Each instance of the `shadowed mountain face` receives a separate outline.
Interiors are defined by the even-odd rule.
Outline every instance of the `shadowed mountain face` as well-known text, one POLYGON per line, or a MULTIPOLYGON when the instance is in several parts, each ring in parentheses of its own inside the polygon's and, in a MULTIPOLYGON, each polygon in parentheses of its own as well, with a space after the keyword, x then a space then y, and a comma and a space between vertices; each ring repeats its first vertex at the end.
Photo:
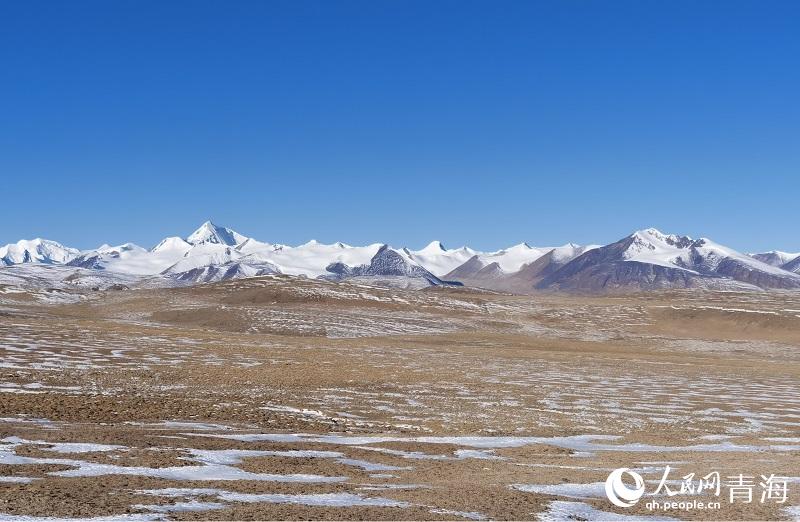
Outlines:
POLYGON ((480 259, 478 255, 475 255, 466 262, 444 276, 444 280, 459 281, 469 286, 476 286, 493 289, 498 289, 496 284, 501 283, 504 276, 505 275, 496 261, 487 265, 480 259))
POLYGON ((33 240, 23 240, 0 247, 0 266, 9 266, 17 264, 62 264, 68 262, 80 253, 77 249, 66 247, 57 242, 38 238, 33 240))
POLYGON ((721 261, 714 270, 714 274, 757 286, 761 288, 789 289, 800 288, 800 279, 793 277, 789 277, 779 274, 767 273, 759 270, 755 270, 735 259, 728 258, 721 261))
POLYGON ((339 262, 328 265, 327 270, 333 279, 340 279, 356 277, 395 277, 425 280, 430 285, 441 285, 452 284, 437 277, 421 266, 410 262, 387 245, 383 245, 373 257, 368 264, 351 267, 343 263, 339 262))
POLYGON ((556 256, 554 249, 532 263, 526 265, 518 272, 509 276, 507 280, 512 284, 514 288, 520 288, 525 293, 532 291, 545 278, 556 272, 571 260, 556 256))
POLYGON ((795 275, 727 250, 704 239, 693 240, 653 234, 662 244, 636 233, 615 243, 585 253, 544 278, 535 286, 539 289, 595 292, 611 290, 648 290, 666 288, 685 288, 696 287, 733 288, 749 286, 763 288, 789 289, 800 288, 800 279, 795 275))
POLYGON ((787 264, 796 258, 800 258, 800 255, 776 251, 769 252, 750 254, 751 257, 766 264, 776 267, 781 267, 787 264))
POLYGON ((638 262, 603 259, 602 255, 589 256, 585 258, 577 259, 540 281, 535 287, 539 289, 598 292, 617 289, 637 289, 646 290, 664 288, 686 288, 694 286, 695 275, 685 270, 667 268, 659 265, 638 262))
POLYGON ((194 268, 183 272, 169 275, 174 279, 186 283, 204 283, 267 275, 278 274, 279 272, 274 266, 268 263, 264 263, 240 261, 233 261, 219 265, 211 265, 194 268))
MULTIPOLYGON (((65 264, 68 266, 99 270, 104 270, 105 268, 104 257, 97 253, 90 254, 84 254, 65 264)), ((108 257, 114 257, 113 255, 108 257)))
POLYGON ((782 269, 791 272, 800 274, 800 255, 798 257, 789 262, 782 266, 782 269))
POLYGON ((685 236, 667 235, 653 229, 639 231, 610 245, 585 251, 577 248, 565 252, 564 248, 553 249, 532 262, 525 264, 516 272, 504 273, 496 264, 485 266, 477 255, 444 277, 461 281, 468 285, 515 293, 528 293, 545 290, 597 293, 611 291, 638 291, 677 288, 764 289, 800 289, 800 276, 744 255, 706 239, 695 240, 685 236))
POLYGON ((643 289, 673 287, 685 288, 691 286, 692 274, 682 269, 666 267, 652 264, 625 260, 624 254, 637 241, 632 237, 628 237, 616 243, 587 252, 546 276, 536 284, 537 288, 544 289, 599 291, 623 286, 643 289))
POLYGON ((571 259, 556 255, 555 248, 547 253, 530 263, 523 265, 519 271, 511 273, 504 273, 497 262, 484 265, 476 255, 467 262, 444 276, 445 280, 460 281, 467 285, 485 288, 493 290, 517 293, 529 293, 534 291, 538 283, 546 276, 553 273, 571 259))

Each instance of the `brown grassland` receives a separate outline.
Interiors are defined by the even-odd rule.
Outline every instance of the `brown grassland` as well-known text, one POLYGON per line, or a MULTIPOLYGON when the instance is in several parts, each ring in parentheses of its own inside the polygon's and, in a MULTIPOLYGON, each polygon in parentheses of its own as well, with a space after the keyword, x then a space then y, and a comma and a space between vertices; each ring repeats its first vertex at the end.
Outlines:
POLYGON ((206 519, 567 519, 659 516, 680 519, 791 519, 800 507, 800 295, 787 293, 671 292, 604 297, 550 295, 514 296, 463 289, 397 290, 269 276, 184 288, 75 293, 74 302, 50 302, 37 293, 0 293, 0 516, 206 519), (645 506, 659 482, 667 465, 671 468, 669 487, 676 492, 684 475, 721 473, 721 497, 677 495, 671 500, 719 500, 720 509, 651 511, 645 506), (602 485, 611 470, 624 466, 644 476, 647 495, 632 508, 616 508, 606 498, 602 485), (729 502, 728 475, 754 476, 753 502, 729 502), (787 478, 788 500, 762 499, 761 474, 787 478))

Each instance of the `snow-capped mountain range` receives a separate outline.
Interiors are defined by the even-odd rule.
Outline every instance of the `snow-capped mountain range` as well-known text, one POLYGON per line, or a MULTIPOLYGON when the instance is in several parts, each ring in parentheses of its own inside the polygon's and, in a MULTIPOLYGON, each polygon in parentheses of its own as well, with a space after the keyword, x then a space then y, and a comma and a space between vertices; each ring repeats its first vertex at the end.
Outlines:
POLYGON ((357 278, 387 284, 415 287, 435 285, 465 285, 522 293, 546 290, 588 291, 641 290, 661 288, 800 289, 800 255, 776 251, 746 255, 703 238, 695 240, 685 236, 668 235, 652 229, 638 231, 612 244, 582 246, 569 243, 559 247, 535 247, 523 243, 495 252, 480 252, 467 247, 447 249, 436 240, 419 251, 379 243, 363 246, 352 246, 341 243, 323 244, 313 241, 295 247, 258 241, 208 221, 185 238, 169 236, 149 250, 131 243, 82 251, 45 239, 23 240, 0 248, 0 266, 34 265, 57 266, 124 276, 126 281, 137 278, 174 284, 190 284, 271 274, 278 274, 335 280, 357 278))

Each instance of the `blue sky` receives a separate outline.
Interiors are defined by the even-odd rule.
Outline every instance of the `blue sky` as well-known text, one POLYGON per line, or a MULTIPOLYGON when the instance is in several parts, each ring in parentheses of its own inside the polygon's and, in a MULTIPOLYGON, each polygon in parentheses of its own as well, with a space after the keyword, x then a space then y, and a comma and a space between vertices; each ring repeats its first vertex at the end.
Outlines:
POLYGON ((148 247, 166 235, 186 235, 207 218, 263 240, 297 245, 311 238, 360 244, 382 241, 419 248, 434 238, 448 245, 492 249, 524 241, 539 245, 611 241, 644 227, 711 238, 742 250, 800 250, 796 219, 800 184, 800 2, 605 1, 498 2, 442 1, 243 1, 121 1, 7 2, 0 5, 0 162, 3 213, 0 244, 40 235, 82 248, 131 240, 148 247))

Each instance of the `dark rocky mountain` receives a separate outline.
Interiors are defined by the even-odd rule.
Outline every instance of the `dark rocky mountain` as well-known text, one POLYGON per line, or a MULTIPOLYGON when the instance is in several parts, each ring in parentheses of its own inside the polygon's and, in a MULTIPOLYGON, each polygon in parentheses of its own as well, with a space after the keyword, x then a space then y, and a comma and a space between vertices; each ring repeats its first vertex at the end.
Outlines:
POLYGON ((341 279, 359 277, 397 277, 423 280, 429 285, 461 285, 458 283, 442 280, 421 266, 407 259, 387 245, 383 245, 367 264, 352 267, 340 262, 332 263, 325 269, 331 274, 328 279, 341 279))
POLYGON ((183 272, 171 272, 164 274, 171 279, 185 283, 204 283, 249 277, 253 277, 266 275, 279 274, 280 272, 274 265, 265 262, 237 260, 222 264, 214 264, 193 268, 183 272))

